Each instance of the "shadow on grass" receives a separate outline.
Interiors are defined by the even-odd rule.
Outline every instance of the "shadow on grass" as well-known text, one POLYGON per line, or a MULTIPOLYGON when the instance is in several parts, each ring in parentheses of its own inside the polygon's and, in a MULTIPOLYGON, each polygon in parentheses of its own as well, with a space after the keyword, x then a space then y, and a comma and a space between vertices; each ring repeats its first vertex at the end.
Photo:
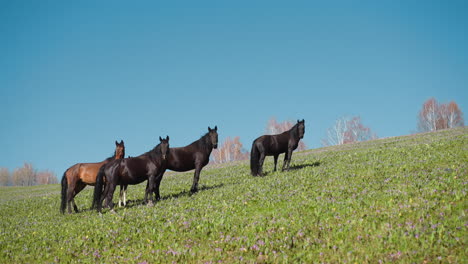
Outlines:
POLYGON ((291 171, 298 170, 308 167, 316 167, 320 166, 321 162, 319 161, 315 161, 317 162, 303 164, 291 166, 289 169, 291 171))
POLYGON ((161 200, 165 200, 170 199, 177 198, 185 196, 190 196, 195 195, 199 192, 214 189, 219 188, 224 186, 224 184, 222 183, 220 184, 219 184, 211 186, 204 186, 204 185, 199 188, 197 192, 193 193, 190 191, 183 191, 179 193, 166 196, 162 197, 161 200))
MULTIPOLYGON (((186 190, 178 193, 165 196, 161 197, 160 201, 179 198, 185 196, 190 196, 195 195, 200 192, 213 189, 219 188, 224 186, 223 182, 222 184, 219 184, 211 186, 204 186, 199 187, 197 192, 193 193, 190 191, 186 190)), ((122 207, 118 207, 118 203, 114 203, 114 210, 117 211, 127 208, 132 208, 136 206, 147 205, 147 203, 145 203, 144 199, 138 199, 134 200, 127 200, 126 205, 122 207)), ((81 211, 90 211, 91 209, 83 210, 81 211)), ((157 200, 156 203, 158 202, 157 200)), ((104 211, 104 206, 103 209, 104 211)))
MULTIPOLYGON (((316 162, 303 164, 298 165, 294 165, 292 166, 287 170, 285 171, 293 171, 302 169, 308 167, 316 167, 320 166, 321 162, 317 161, 316 162)), ((282 172, 281 168, 280 170, 267 172, 262 172, 262 175, 256 176, 253 177, 265 177, 271 174, 278 173, 278 172, 280 173, 282 172)))

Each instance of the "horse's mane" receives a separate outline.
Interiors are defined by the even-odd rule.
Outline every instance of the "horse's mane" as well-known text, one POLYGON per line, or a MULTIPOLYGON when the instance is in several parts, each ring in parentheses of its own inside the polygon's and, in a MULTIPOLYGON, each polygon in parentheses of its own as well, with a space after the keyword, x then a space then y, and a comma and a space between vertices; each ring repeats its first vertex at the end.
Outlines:
POLYGON ((286 132, 288 132, 295 137, 299 137, 299 127, 300 123, 299 122, 295 124, 291 129, 286 132))
POLYGON ((294 126, 293 125, 289 131, 294 133, 297 134, 298 133, 298 129, 299 123, 296 123, 294 126))
POLYGON ((191 145, 195 145, 201 149, 206 151, 210 151, 212 148, 212 144, 210 141, 208 136, 210 132, 208 132, 202 136, 197 140, 190 144, 191 145))
POLYGON ((160 150, 160 144, 157 145, 151 150, 143 154, 143 155, 148 156, 150 156, 152 158, 156 158, 156 157, 161 155, 160 150))
POLYGON ((114 150, 114 154, 106 159, 104 160, 107 162, 114 160, 116 155, 116 153, 114 150))

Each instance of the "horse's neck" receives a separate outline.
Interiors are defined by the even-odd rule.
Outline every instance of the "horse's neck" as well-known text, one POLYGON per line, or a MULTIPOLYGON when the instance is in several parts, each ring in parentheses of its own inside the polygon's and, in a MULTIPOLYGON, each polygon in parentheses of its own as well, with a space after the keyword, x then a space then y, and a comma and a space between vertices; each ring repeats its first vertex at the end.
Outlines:
POLYGON ((111 162, 110 161, 117 159, 114 157, 116 156, 111 156, 113 157, 110 157, 104 160, 105 161, 98 162, 104 164, 111 162))
POLYGON ((201 151, 209 155, 211 154, 213 148, 212 146, 207 140, 205 137, 205 136, 196 141, 197 142, 192 143, 198 151, 201 151))
POLYGON ((297 126, 293 126, 289 131, 290 138, 291 138, 296 142, 300 141, 299 140, 299 132, 297 126))

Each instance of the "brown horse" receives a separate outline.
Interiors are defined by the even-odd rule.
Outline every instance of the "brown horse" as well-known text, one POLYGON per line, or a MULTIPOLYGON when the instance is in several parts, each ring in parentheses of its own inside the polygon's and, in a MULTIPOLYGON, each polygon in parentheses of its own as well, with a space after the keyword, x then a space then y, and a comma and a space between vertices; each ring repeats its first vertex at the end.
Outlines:
POLYGON ((72 166, 65 171, 63 175, 61 183, 62 187, 61 196, 61 212, 64 213, 67 206, 68 208, 68 213, 71 213, 71 207, 73 203, 74 211, 78 213, 78 209, 74 200, 74 197, 88 185, 94 186, 96 182, 96 178, 100 168, 105 164, 113 160, 120 159, 124 158, 125 152, 125 148, 123 140, 119 143, 115 142, 116 147, 114 155, 101 162, 95 163, 79 163, 72 166))

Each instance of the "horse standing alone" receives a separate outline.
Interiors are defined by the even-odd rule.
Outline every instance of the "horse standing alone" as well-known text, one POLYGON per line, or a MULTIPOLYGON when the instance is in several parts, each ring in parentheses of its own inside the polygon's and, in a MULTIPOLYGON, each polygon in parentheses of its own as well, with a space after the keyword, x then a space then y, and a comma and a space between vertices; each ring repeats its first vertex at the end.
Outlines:
POLYGON ((94 163, 79 163, 72 166, 65 171, 62 178, 61 183, 61 212, 64 213, 68 204, 68 213, 71 213, 71 207, 73 203, 74 211, 78 213, 78 209, 74 199, 75 196, 88 185, 94 186, 96 182, 96 177, 99 170, 103 165, 113 160, 122 159, 125 155, 125 147, 122 139, 120 143, 115 141, 116 148, 113 156, 108 158, 102 162, 94 163))
POLYGON ((194 193, 198 191, 198 183, 201 171, 203 167, 207 165, 209 161, 209 157, 213 149, 217 149, 218 140, 217 125, 214 129, 208 128, 208 132, 198 140, 184 147, 170 148, 167 166, 168 169, 179 172, 183 172, 195 169, 192 187, 191 188, 191 192, 194 193))
POLYGON ((277 161, 278 157, 281 153, 285 153, 285 156, 282 170, 289 169, 292 153, 298 146, 299 140, 303 138, 305 131, 305 123, 304 119, 302 121, 298 121, 291 129, 280 134, 274 135, 264 135, 254 140, 252 146, 250 162, 251 170, 251 174, 254 176, 261 176, 264 160, 266 156, 274 156, 274 171, 276 171, 277 161))

